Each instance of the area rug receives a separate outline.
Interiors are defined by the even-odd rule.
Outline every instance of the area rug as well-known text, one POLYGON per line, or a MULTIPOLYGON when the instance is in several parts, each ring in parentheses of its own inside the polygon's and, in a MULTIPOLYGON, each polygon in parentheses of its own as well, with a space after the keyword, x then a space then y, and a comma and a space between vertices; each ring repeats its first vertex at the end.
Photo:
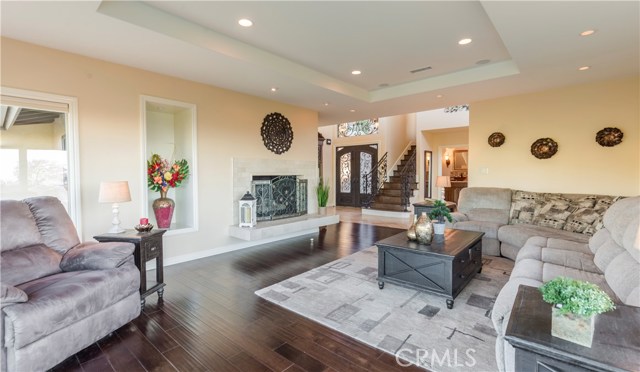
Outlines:
POLYGON ((447 309, 444 297, 387 283, 382 291, 377 286, 377 247, 374 246, 255 292, 260 297, 374 347, 394 355, 399 363, 406 365, 413 364, 432 371, 496 371, 495 346, 496 335, 490 317, 495 298, 507 281, 514 263, 508 259, 484 256, 482 273, 476 275, 456 298, 453 309, 447 309))

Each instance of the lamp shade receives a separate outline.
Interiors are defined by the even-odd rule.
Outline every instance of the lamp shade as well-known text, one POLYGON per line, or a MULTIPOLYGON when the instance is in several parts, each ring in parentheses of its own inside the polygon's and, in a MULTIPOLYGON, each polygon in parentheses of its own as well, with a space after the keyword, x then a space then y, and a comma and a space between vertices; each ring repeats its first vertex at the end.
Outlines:
POLYGON ((99 203, 116 203, 127 202, 131 201, 130 191, 127 181, 104 181, 100 183, 99 198, 99 203))
POLYGON ((436 187, 451 187, 450 177, 448 176, 438 176, 436 180, 436 187))

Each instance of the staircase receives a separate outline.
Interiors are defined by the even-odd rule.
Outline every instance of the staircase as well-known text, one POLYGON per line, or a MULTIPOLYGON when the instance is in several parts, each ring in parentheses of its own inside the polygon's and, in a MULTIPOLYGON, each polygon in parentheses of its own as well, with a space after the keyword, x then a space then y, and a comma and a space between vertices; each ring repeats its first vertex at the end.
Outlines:
POLYGON ((410 198, 418 188, 418 183, 416 183, 416 145, 409 147, 402 160, 398 163, 397 168, 383 185, 376 196, 370 208, 375 210, 396 211, 402 212, 407 211, 410 203, 410 198))

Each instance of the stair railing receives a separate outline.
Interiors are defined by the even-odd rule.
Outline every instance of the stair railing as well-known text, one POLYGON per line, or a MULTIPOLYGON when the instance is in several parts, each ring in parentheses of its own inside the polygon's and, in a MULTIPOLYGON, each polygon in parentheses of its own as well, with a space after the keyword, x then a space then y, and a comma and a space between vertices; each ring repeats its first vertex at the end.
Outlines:
POLYGON ((401 188, 401 202, 404 208, 405 213, 407 211, 410 204, 410 199, 413 194, 413 190, 412 185, 415 185, 416 181, 416 151, 413 152, 408 160, 402 168, 400 172, 401 188))
POLYGON ((379 193, 387 179, 387 152, 372 167, 372 169, 368 174, 362 175, 362 180, 364 187, 365 193, 361 195, 361 206, 365 208, 370 208, 375 198, 379 193))

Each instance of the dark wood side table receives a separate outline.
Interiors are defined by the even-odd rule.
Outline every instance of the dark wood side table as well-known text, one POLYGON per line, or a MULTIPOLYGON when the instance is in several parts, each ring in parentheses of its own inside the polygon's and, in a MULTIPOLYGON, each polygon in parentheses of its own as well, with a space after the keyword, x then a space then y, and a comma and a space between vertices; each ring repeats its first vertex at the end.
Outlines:
POLYGON ((425 245, 408 240, 406 231, 375 243, 378 248, 378 284, 380 289, 384 288, 385 281, 402 286, 428 291, 446 297, 447 309, 453 309, 454 299, 478 272, 482 271, 482 237, 484 233, 451 229, 446 229, 444 235, 435 235, 430 245, 425 245))
POLYGON ((616 304, 616 310, 598 315, 596 319, 593 341, 591 348, 586 347, 555 337, 551 335, 551 305, 542 300, 542 296, 537 288, 520 285, 505 334, 505 338, 515 349, 515 371, 638 371, 640 367, 640 308, 616 304))
MULTIPOLYGON (((430 200, 426 201, 418 202, 413 204, 414 208, 414 214, 419 217, 420 216, 422 212, 424 212, 428 215, 433 208, 433 201, 430 200)), ((455 212, 456 210, 456 203, 448 201, 445 201, 447 207, 451 212, 455 212)))
POLYGON ((93 238, 100 242, 129 242, 135 245, 134 257, 135 263, 140 272, 140 288, 141 304, 144 308, 145 302, 145 298, 154 292, 158 293, 159 298, 163 297, 164 288, 166 284, 163 281, 163 235, 167 230, 153 230, 149 232, 140 233, 135 230, 126 230, 125 232, 117 234, 111 233, 107 233, 95 236, 93 238), (156 282, 151 288, 147 288, 146 262, 156 258, 156 282))

